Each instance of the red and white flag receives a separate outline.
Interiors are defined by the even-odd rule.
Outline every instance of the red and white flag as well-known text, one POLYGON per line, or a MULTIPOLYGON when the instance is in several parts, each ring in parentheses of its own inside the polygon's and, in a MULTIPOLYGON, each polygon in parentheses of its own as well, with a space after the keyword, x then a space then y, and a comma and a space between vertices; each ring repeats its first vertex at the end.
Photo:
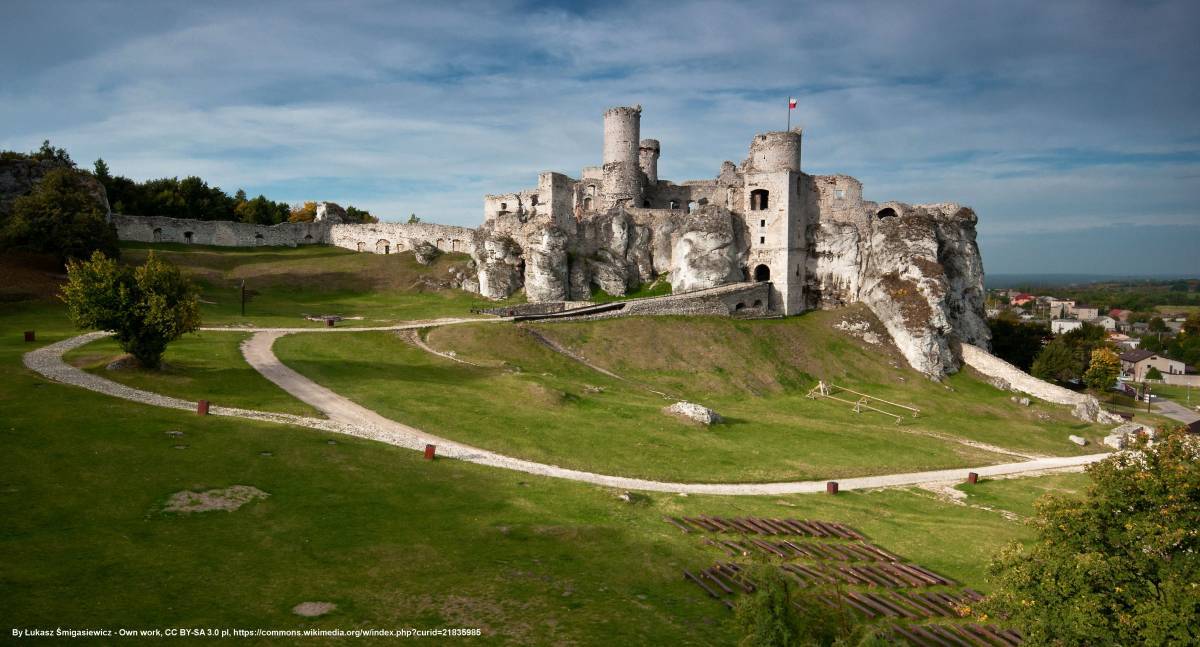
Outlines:
POLYGON ((797 106, 797 100, 794 98, 789 97, 789 110, 795 109, 797 106))

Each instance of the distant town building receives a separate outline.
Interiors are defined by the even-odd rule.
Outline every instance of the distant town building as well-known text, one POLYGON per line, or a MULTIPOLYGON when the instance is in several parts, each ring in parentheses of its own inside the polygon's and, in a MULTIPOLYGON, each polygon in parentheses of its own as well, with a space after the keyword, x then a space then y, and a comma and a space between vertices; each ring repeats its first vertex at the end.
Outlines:
POLYGON ((1112 331, 1116 330, 1116 320, 1109 316, 1099 316, 1088 321, 1090 324, 1099 326, 1108 331, 1112 331))
POLYGON ((1099 316, 1099 308, 1094 306, 1084 305, 1081 304, 1072 306, 1070 314, 1080 320, 1087 320, 1094 319, 1099 316))
POLYGON ((1146 374, 1151 367, 1156 368, 1163 374, 1174 374, 1183 375, 1186 369, 1185 364, 1179 361, 1170 359, 1144 349, 1136 349, 1120 354, 1122 369, 1125 375, 1135 381, 1140 382, 1146 380, 1146 374))
POLYGON ((1075 300, 1069 300, 1059 299, 1052 297, 1046 297, 1046 303, 1048 310, 1048 316, 1053 319, 1058 318, 1064 318, 1070 315, 1075 305, 1075 300))
POLYGON ((1010 303, 1015 306, 1022 306, 1035 300, 1036 296, 1026 293, 1019 293, 1010 298, 1010 303))
POLYGON ((1051 332, 1056 335, 1063 334, 1082 327, 1083 322, 1075 319, 1055 319, 1051 321, 1051 332))
POLYGON ((1112 317, 1118 321, 1124 323, 1128 321, 1131 311, 1126 309, 1113 308, 1108 311, 1108 316, 1112 317))

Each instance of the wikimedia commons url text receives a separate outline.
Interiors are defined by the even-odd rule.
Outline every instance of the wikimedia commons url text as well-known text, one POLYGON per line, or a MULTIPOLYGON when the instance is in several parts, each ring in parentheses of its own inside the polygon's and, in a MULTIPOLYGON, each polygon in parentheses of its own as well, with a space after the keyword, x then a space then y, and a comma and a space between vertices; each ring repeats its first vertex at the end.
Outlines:
POLYGON ((149 638, 214 639, 279 637, 300 638, 431 638, 480 637, 482 633, 480 628, 457 627, 374 629, 318 629, 218 628, 150 628, 85 629, 56 627, 44 628, 22 628, 11 628, 11 637, 19 639, 62 639, 117 638, 142 639, 149 638))

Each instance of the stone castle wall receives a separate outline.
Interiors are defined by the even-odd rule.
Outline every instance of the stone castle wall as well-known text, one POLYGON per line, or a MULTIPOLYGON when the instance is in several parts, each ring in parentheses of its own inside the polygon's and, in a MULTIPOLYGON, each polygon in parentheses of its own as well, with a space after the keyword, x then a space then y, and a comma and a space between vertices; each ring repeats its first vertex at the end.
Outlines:
POLYGON ((470 253, 473 249, 474 228, 424 223, 396 223, 350 224, 322 222, 284 223, 268 226, 229 221, 209 221, 163 217, 148 217, 113 214, 112 221, 121 240, 152 243, 159 242, 233 247, 282 246, 294 247, 307 244, 329 244, 357 251, 376 253, 389 253, 410 250, 420 243, 426 242, 446 252, 470 253))

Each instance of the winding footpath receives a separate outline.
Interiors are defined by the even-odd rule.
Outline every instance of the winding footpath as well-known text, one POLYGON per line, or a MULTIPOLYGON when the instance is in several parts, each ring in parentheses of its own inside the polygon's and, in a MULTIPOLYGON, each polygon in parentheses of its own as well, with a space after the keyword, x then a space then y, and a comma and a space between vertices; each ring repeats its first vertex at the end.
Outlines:
MULTIPOLYGON (((325 419, 218 406, 209 407, 209 414, 295 425, 377 441, 419 451, 427 444, 436 444, 438 455, 488 466, 621 489, 709 495, 775 495, 824 492, 827 481, 713 484, 664 482, 592 473, 514 458, 442 438, 384 417, 312 381, 284 365, 271 350, 276 339, 287 334, 407 330, 446 325, 507 321, 503 319, 463 319, 435 320, 380 327, 308 328, 264 328, 210 327, 203 330, 255 333, 241 345, 246 361, 268 379, 295 397, 328 415, 325 419)), ((25 366, 50 380, 149 405, 195 412, 196 403, 122 385, 66 364, 63 353, 111 334, 94 331, 28 352, 23 359, 25 366)), ((1076 469, 1109 456, 1105 453, 1079 456, 1039 458, 1022 462, 967 468, 839 479, 839 490, 852 490, 963 481, 970 470, 985 478, 1076 469)))

